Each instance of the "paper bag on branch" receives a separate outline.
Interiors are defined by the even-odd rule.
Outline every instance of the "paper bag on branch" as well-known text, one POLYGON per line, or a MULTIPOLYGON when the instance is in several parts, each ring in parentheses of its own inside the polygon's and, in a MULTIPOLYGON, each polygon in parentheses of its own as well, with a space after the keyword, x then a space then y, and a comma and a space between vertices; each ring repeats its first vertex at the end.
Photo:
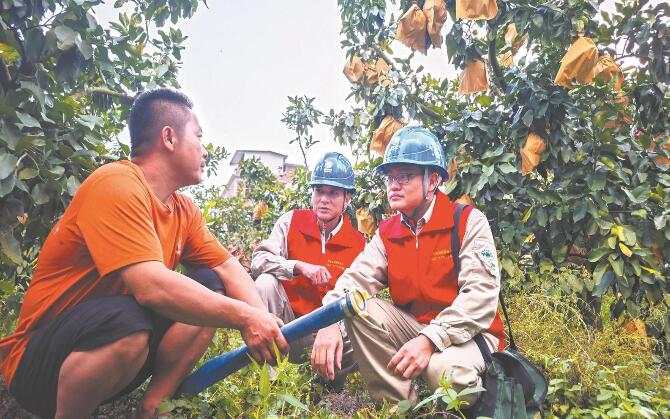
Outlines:
POLYGON ((423 12, 427 21, 427 31, 434 47, 435 48, 441 48, 443 40, 441 34, 441 30, 447 19, 448 14, 446 5, 444 0, 426 0, 423 7, 423 12))
POLYGON ((546 147, 543 139, 538 135, 534 133, 530 133, 523 147, 520 151, 522 162, 522 175, 525 176, 532 172, 541 160, 541 155, 545 150, 546 147))
POLYGON ((579 37, 570 47, 562 59, 561 64, 556 77, 554 83, 569 88, 573 88, 572 82, 573 78, 582 84, 587 84, 591 83, 595 75, 597 60, 597 49, 591 38, 579 37))
POLYGON ((365 73, 368 84, 372 85, 381 80, 382 85, 386 86, 392 82, 386 76, 390 70, 390 67, 383 58, 379 57, 374 66, 368 63, 365 64, 365 73))
POLYGON ((447 169, 448 175, 448 180, 449 180, 453 179, 456 175, 457 174, 458 162, 456 159, 452 159, 452 160, 449 164, 447 169))
POLYGON ((529 35, 525 34, 523 36, 519 37, 514 23, 510 23, 507 27, 504 37, 506 45, 510 46, 514 55, 517 50, 521 47, 526 40, 529 35))
POLYGON ((356 212, 356 217, 357 221, 358 229, 361 233, 371 236, 375 234, 376 228, 376 223, 373 216, 364 208, 359 208, 356 212))
POLYGON ((252 216, 254 220, 260 220, 266 215, 268 211, 268 207, 267 204, 263 201, 259 201, 256 205, 253 210, 253 214, 252 216))
POLYGON ((459 79, 459 93, 460 95, 484 91, 488 91, 488 82, 486 70, 486 67, 483 61, 479 60, 473 60, 467 64, 466 68, 462 72, 459 79))
POLYGON ((510 50, 500 55, 498 55, 497 59, 500 67, 506 68, 511 66, 513 63, 513 54, 510 50))
POLYGON ((345 65, 343 71, 344 74, 350 82, 355 83, 361 80, 364 72, 364 67, 363 63, 358 54, 355 54, 345 65))
POLYGON ((418 51, 426 55, 426 45, 425 41, 426 27, 426 17, 417 3, 413 3, 412 5, 400 19, 397 26, 397 30, 396 39, 398 40, 408 47, 418 51))
POLYGON ((595 74, 596 77, 600 78, 606 82, 610 82, 614 77, 614 90, 619 91, 622 89, 624 78, 623 74, 620 68, 613 60, 608 54, 604 54, 600 56, 596 65, 595 74))
MULTIPOLYGON (((663 155, 659 155, 654 159, 656 163, 670 165, 670 158, 663 155)), ((649 147, 649 151, 656 151, 656 145, 662 141, 660 136, 654 139, 649 147)), ((668 137, 666 141, 661 147, 670 150, 670 137, 668 137)))
POLYGON ((489 20, 494 18, 498 12, 498 8, 496 0, 456 0, 456 19, 464 19, 473 20, 484 19, 489 20))
POLYGON ((394 133, 400 129, 403 125, 399 122, 391 115, 386 115, 378 128, 374 131, 370 145, 370 150, 383 155, 394 133))

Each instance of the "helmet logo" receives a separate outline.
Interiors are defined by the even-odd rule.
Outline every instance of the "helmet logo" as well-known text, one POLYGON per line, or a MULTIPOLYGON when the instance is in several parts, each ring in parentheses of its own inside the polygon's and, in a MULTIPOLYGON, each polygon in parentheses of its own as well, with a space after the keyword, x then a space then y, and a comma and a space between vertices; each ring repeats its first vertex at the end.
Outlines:
POLYGON ((333 162, 330 160, 328 160, 324 162, 324 166, 323 169, 324 173, 329 173, 333 171, 333 162))

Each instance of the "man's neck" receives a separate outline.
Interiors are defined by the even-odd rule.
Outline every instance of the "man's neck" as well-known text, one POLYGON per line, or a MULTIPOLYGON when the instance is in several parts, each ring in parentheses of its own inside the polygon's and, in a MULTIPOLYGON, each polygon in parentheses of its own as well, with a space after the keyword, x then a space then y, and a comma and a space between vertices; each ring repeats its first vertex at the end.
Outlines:
POLYGON ((161 202, 167 204, 171 195, 178 189, 171 181, 170 174, 171 172, 169 168, 158 159, 147 158, 141 157, 132 158, 131 161, 139 167, 142 171, 146 181, 152 191, 161 202))
POLYGON ((425 199, 420 203, 418 207, 410 211, 403 212, 403 214, 407 220, 410 224, 410 225, 415 226, 418 221, 424 216, 431 204, 434 198, 429 199, 425 199))
POLYGON ((340 216, 336 218, 325 223, 320 220, 317 220, 318 225, 320 230, 324 232, 327 238, 330 234, 335 228, 339 223, 341 216, 340 214, 340 216))

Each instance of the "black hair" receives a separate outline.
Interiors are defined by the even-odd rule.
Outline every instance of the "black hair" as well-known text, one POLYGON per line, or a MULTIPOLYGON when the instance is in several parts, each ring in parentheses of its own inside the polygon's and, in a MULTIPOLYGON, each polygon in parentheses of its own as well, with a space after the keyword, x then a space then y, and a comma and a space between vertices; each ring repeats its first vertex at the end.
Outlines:
POLYGON ((129 128, 131 144, 131 157, 142 155, 151 143, 159 136, 163 127, 170 126, 176 130, 180 131, 188 120, 189 114, 187 110, 193 107, 192 101, 184 94, 176 90, 168 88, 159 88, 143 92, 135 98, 129 116, 129 128))

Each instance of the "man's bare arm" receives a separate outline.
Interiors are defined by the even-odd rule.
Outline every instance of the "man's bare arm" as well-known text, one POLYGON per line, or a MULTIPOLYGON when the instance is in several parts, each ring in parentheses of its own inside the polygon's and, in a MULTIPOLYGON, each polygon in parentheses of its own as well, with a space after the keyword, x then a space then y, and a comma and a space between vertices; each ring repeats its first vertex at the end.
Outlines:
POLYGON ((260 297, 252 279, 236 258, 230 257, 223 263, 213 269, 221 280, 225 287, 227 296, 246 303, 254 307, 267 311, 267 309, 260 297))
POLYGON ((288 344, 279 330, 280 321, 266 310, 253 307, 246 303, 216 293, 189 278, 168 269, 159 261, 149 261, 134 264, 119 270, 119 275, 139 304, 147 307, 166 317, 179 322, 208 327, 231 327, 239 330, 253 357, 259 362, 263 360, 272 362, 274 358, 273 341, 282 353, 288 353, 288 344))

